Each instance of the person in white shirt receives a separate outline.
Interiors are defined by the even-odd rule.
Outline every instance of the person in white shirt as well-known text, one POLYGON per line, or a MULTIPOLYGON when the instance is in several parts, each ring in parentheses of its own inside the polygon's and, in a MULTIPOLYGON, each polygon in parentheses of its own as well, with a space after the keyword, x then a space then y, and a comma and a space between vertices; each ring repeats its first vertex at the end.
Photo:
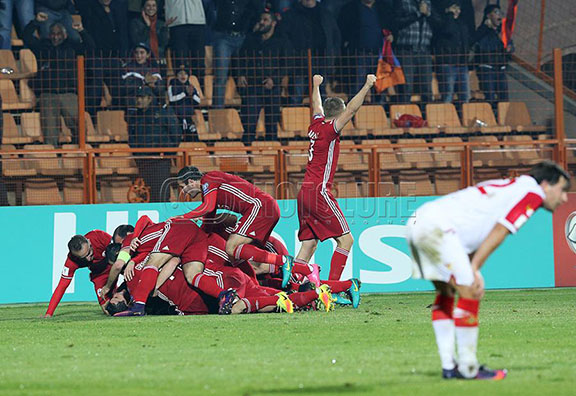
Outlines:
POLYGON ((529 174, 512 179, 492 180, 461 190, 425 204, 417 209, 408 226, 408 238, 413 258, 413 277, 432 281, 437 292, 436 299, 432 307, 432 321, 443 369, 443 379, 459 378, 499 380, 506 377, 506 370, 491 370, 478 364, 476 354, 478 334, 478 317, 479 303, 484 293, 484 283, 480 270, 487 258, 504 240, 509 233, 515 234, 539 207, 552 211, 567 201, 567 192, 570 186, 570 175, 557 164, 551 161, 543 161, 533 167, 529 174), (454 294, 460 297, 454 310, 454 294), (454 356, 458 346, 458 362, 454 356))

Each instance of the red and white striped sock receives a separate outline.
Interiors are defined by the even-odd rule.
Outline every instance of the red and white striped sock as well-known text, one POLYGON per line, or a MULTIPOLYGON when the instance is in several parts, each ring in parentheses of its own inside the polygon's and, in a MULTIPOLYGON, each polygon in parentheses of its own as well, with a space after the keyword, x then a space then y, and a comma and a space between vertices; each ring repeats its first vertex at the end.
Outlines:
POLYGON ((442 368, 452 370, 455 366, 455 326, 453 318, 453 314, 454 298, 437 294, 432 310, 432 322, 437 344, 442 366, 442 368))
POLYGON ((323 280, 322 279, 321 284, 325 284, 329 285, 332 293, 338 293, 346 291, 352 286, 352 282, 350 280, 344 281, 333 280, 329 280, 325 281, 323 280))
POLYGON ((273 296, 247 297, 242 298, 247 307, 247 312, 250 313, 258 312, 259 310, 269 306, 276 306, 279 297, 275 295, 273 296))
POLYGON ((241 260, 251 260, 258 263, 264 263, 276 265, 281 266, 283 263, 283 256, 271 253, 257 247, 253 245, 247 244, 239 244, 234 251, 234 259, 238 261, 241 260))
POLYGON ((294 266, 292 272, 306 276, 311 274, 312 272, 307 262, 301 259, 295 259, 294 262, 294 266))
POLYGON ((340 280, 341 275, 345 267, 346 263, 349 253, 347 250, 337 247, 334 252, 331 261, 330 271, 329 276, 329 280, 340 280))
POLYGON ((458 301, 457 306, 454 312, 454 316, 456 343, 458 348, 459 364, 459 370, 465 377, 472 377, 476 375, 478 365, 476 353, 477 349, 478 333, 478 324, 479 300, 460 298, 458 301))
POLYGON ((158 269, 154 266, 146 266, 143 270, 136 290, 132 294, 133 298, 136 303, 145 304, 149 295, 155 287, 158 276, 158 269))
POLYGON ((192 286, 200 290, 208 295, 213 297, 218 298, 219 295, 224 289, 217 284, 217 278, 212 276, 208 276, 203 273, 198 273, 200 274, 195 275, 192 281, 192 286))

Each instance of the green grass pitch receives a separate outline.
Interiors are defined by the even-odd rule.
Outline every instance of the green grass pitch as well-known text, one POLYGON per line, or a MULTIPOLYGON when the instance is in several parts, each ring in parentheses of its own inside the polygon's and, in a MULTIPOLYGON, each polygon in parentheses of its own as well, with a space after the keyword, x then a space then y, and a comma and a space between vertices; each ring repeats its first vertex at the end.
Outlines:
POLYGON ((479 360, 494 368, 509 368, 509 378, 499 382, 463 381, 442 381, 428 307, 432 300, 432 293, 365 295, 359 309, 338 308, 332 313, 314 312, 228 316, 109 318, 103 316, 95 304, 65 304, 59 307, 53 319, 39 319, 45 310, 45 305, 0 306, 0 395, 23 394, 37 395, 94 394, 139 395, 180 394, 209 395, 417 395, 453 394, 476 395, 576 395, 576 289, 555 290, 489 291, 481 306, 479 360))

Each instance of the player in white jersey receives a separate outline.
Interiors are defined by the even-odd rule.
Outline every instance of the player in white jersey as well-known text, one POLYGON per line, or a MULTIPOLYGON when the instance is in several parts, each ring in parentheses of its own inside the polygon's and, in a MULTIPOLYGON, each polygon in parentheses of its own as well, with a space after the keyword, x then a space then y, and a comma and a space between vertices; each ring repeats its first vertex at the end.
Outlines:
POLYGON ((561 204, 567 201, 567 194, 570 184, 570 175, 553 161, 545 161, 536 165, 529 174, 514 179, 492 180, 459 191, 425 204, 417 210, 409 224, 408 238, 413 258, 413 277, 432 281, 437 291, 436 299, 432 307, 432 321, 443 369, 443 379, 459 378, 499 380, 506 377, 506 370, 490 370, 478 364, 476 354, 478 331, 478 317, 479 303, 484 293, 484 281, 479 271, 490 254, 501 244, 508 234, 516 232, 540 206, 552 212, 561 204), (454 311, 454 294, 459 296, 458 303, 454 311), (458 346, 458 362, 455 353, 458 346))

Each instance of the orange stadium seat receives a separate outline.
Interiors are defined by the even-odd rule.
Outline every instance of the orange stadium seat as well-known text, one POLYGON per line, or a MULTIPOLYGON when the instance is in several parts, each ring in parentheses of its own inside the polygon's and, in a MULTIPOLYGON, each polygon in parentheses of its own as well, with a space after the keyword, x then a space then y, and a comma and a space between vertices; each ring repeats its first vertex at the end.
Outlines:
POLYGON ((515 131, 527 133, 538 132, 546 132, 547 130, 546 126, 540 125, 534 125, 530 116, 526 103, 522 102, 500 102, 498 105, 498 122, 500 126, 510 126, 515 131))
MULTIPOLYGON (((505 158, 501 145, 492 145, 490 146, 472 146, 472 161, 481 161, 482 165, 486 167, 507 166, 511 164, 509 160, 505 158)), ((493 143, 498 142, 498 139, 494 136, 479 136, 475 137, 470 137, 468 142, 488 142, 493 143)))
MULTIPOLYGON (((11 178, 11 177, 18 178, 31 176, 35 176, 37 174, 36 170, 32 168, 28 168, 23 160, 19 159, 18 154, 9 154, 5 153, 0 155, 2 162, 2 174, 4 177, 11 178)), ((7 150, 16 150, 16 147, 14 145, 2 144, 0 148, 0 152, 7 150)))
POLYGON ((211 109, 208 113, 208 122, 211 133, 217 133, 228 139, 240 139, 244 132, 244 128, 237 110, 232 108, 226 109, 211 109))
MULTIPOLYGON (((135 175, 139 174, 139 170, 133 157, 133 154, 126 152, 114 152, 112 151, 108 153, 100 153, 97 163, 99 168, 111 169, 114 174, 123 175, 135 175)), ((128 149, 131 147, 127 144, 123 143, 112 144, 101 144, 100 149, 128 149)))
POLYGON ((124 116, 124 111, 120 110, 112 111, 108 110, 97 112, 97 126, 99 133, 97 134, 104 136, 109 136, 116 141, 128 141, 128 126, 124 116))
POLYGON ((35 151, 54 150, 54 146, 49 144, 42 144, 40 145, 24 145, 24 158, 28 159, 27 164, 28 167, 36 170, 38 174, 49 176, 71 176, 76 172, 72 169, 65 169, 63 166, 62 161, 55 152, 47 153, 28 153, 25 151, 35 151))
POLYGON ((40 179, 36 180, 27 180, 24 185, 24 200, 26 205, 54 205, 63 204, 63 200, 55 181, 50 179, 40 179))
POLYGON ((32 138, 34 142, 38 142, 43 143, 44 139, 41 128, 40 113, 36 112, 32 112, 30 113, 22 113, 20 121, 22 132, 25 136, 32 138))
POLYGON ((203 115, 202 111, 197 109, 194 114, 194 122, 197 129, 198 136, 199 140, 204 141, 218 140, 222 139, 221 134, 215 131, 210 130, 207 128, 205 119, 203 115))
POLYGON ((401 135, 405 132, 402 128, 398 128, 391 126, 383 107, 379 105, 364 105, 357 111, 355 118, 355 124, 357 129, 365 129, 366 131, 374 136, 392 136, 401 135))
MULTIPOLYGON (((390 106, 390 114, 392 120, 397 119, 401 116, 405 114, 422 117, 421 109, 415 104, 407 104, 405 105, 394 105, 390 106)), ((411 135, 431 135, 439 133, 439 129, 434 126, 429 126, 425 127, 417 128, 412 127, 408 128, 403 128, 405 132, 407 132, 411 135)))
POLYGON ((252 165, 257 165, 263 167, 263 171, 270 172, 273 174, 276 168, 276 156, 278 152, 275 148, 280 148, 281 146, 280 142, 276 141, 256 141, 251 144, 252 147, 265 148, 269 148, 268 150, 256 151, 258 150, 252 151, 252 155, 250 159, 252 165))
POLYGON ((127 179, 121 179, 119 180, 103 180, 101 183, 100 194, 101 196, 100 203, 128 203, 128 195, 132 182, 127 179))
POLYGON ((2 110, 27 110, 33 108, 33 103, 20 100, 16 91, 13 81, 5 79, 0 79, 0 95, 2 99, 2 110))
POLYGON ((65 179, 63 187, 63 200, 65 204, 82 204, 84 201, 84 189, 83 182, 78 180, 71 180, 65 179))
POLYGON ((308 162, 308 142, 299 141, 290 141, 287 146, 298 146, 304 148, 301 150, 289 150, 286 154, 287 169, 289 173, 304 173, 308 162))
POLYGON ((257 166, 253 166, 250 164, 249 157, 247 154, 247 147, 241 142, 216 142, 214 146, 216 163, 223 172, 246 172, 251 171, 262 172, 262 168, 257 166), (236 150, 230 151, 218 151, 217 148, 236 148, 236 150))
POLYGON ((355 141, 342 141, 340 144, 340 153, 338 161, 338 169, 346 171, 367 171, 368 167, 367 158, 370 156, 364 154, 356 148, 350 147, 355 145, 355 141))
POLYGON ((458 172, 447 170, 439 170, 435 172, 435 190, 437 195, 444 195, 458 190, 462 188, 461 181, 461 176, 460 172, 458 172))
POLYGON ((435 191, 434 187, 428 175, 425 171, 401 171, 399 175, 399 192, 400 196, 417 196, 434 195, 435 191))
POLYGON ((501 126, 497 124, 491 105, 488 103, 463 103, 463 124, 471 129, 475 132, 480 132, 486 134, 503 133, 507 133, 511 132, 511 127, 507 126, 501 126))
MULTIPOLYGON (((397 153, 400 160, 402 162, 411 164, 413 168, 424 168, 445 167, 446 163, 436 163, 433 157, 432 153, 428 147, 423 147, 411 148, 408 147, 404 148, 399 148, 397 153)), ((399 139, 398 144, 426 143, 425 139, 399 139)))
POLYGON ((279 138, 307 137, 308 130, 310 123, 310 111, 308 107, 284 107, 281 111, 281 121, 278 133, 279 138))
POLYGON ((38 70, 37 60, 33 52, 29 49, 22 49, 19 51, 19 55, 21 70, 22 72, 30 75, 31 76, 36 74, 38 70))
POLYGON ((439 128, 441 132, 448 134, 467 134, 472 132, 472 129, 462 126, 455 107, 452 103, 442 103, 438 104, 426 104, 426 113, 428 125, 439 128))
MULTIPOLYGON (((377 151, 379 154, 380 168, 384 170, 410 169, 412 166, 411 164, 406 162, 402 162, 397 155, 396 151, 392 148, 378 148, 377 151)), ((362 144, 366 146, 372 144, 391 144, 391 141, 387 139, 374 139, 370 140, 364 140, 362 144)), ((366 153, 370 153, 373 149, 366 147, 361 150, 366 153)), ((369 157, 370 156, 366 155, 365 160, 368 166, 369 157)))
MULTIPOLYGON (((506 148, 505 157, 518 164, 527 165, 532 165, 542 161, 545 158, 542 158, 539 152, 540 147, 528 144, 527 145, 509 146, 506 148)), ((503 141, 518 142, 533 142, 532 138, 528 135, 516 135, 514 136, 505 136, 503 141)))
POLYGON ((32 143, 33 139, 29 136, 25 136, 20 132, 12 114, 8 113, 3 113, 3 129, 2 144, 23 144, 32 143))

